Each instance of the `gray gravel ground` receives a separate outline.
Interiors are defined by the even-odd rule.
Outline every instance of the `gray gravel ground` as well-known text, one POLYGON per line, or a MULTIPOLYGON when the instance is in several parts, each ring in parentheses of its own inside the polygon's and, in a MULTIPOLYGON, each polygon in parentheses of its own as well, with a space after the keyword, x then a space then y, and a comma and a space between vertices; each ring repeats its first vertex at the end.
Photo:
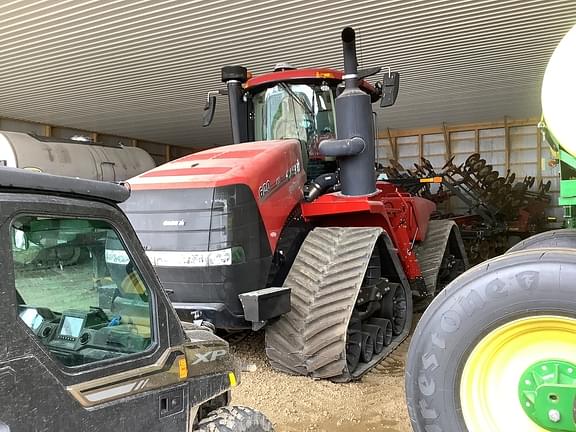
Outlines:
POLYGON ((405 402, 403 371, 408 342, 404 342, 393 354, 365 376, 359 383, 337 384, 322 380, 317 381, 303 377, 286 375, 272 370, 267 361, 264 350, 264 332, 251 334, 244 340, 233 345, 232 350, 244 370, 241 384, 233 393, 233 404, 250 406, 264 412, 274 424, 277 432, 364 432, 371 431, 394 432, 411 432, 405 402))

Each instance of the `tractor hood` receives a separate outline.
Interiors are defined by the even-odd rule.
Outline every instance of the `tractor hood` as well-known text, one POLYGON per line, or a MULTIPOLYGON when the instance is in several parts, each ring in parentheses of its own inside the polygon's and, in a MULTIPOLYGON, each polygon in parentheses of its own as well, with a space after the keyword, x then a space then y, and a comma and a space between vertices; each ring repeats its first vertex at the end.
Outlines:
POLYGON ((278 140, 247 143, 219 147, 191 154, 176 160, 167 163, 128 180, 132 190, 171 189, 202 188, 224 186, 236 184, 246 184, 259 197, 260 193, 259 188, 268 181, 272 183, 290 176, 289 171, 302 172, 300 146, 297 140, 278 140))
POLYGON ((269 254, 274 251, 282 229, 289 215, 302 199, 305 174, 302 164, 300 144, 297 140, 281 140, 238 144, 216 148, 192 154, 153 169, 128 181, 132 191, 131 196, 122 206, 132 223, 144 246, 150 251, 213 251, 238 246, 248 248, 247 244, 259 244, 253 256, 263 256, 262 247, 266 246, 269 254), (262 235, 255 234, 262 231, 262 235))

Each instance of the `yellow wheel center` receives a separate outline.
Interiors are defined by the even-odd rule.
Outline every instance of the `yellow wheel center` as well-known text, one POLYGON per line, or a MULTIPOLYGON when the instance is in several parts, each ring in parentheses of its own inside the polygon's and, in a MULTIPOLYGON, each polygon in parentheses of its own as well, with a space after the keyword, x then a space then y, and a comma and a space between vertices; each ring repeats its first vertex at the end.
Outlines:
POLYGON ((558 316, 534 316, 515 320, 497 328, 485 336, 475 347, 467 359, 460 382, 460 398, 463 418, 469 432, 504 432, 519 431, 526 432, 547 431, 534 423, 524 412, 518 396, 518 387, 521 376, 530 366, 538 362, 553 359, 576 363, 576 319, 558 316))

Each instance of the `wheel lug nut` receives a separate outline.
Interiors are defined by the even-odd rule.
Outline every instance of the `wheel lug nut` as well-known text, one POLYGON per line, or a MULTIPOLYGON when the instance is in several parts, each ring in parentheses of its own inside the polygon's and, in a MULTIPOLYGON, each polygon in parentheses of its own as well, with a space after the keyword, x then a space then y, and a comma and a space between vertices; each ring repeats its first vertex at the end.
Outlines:
POLYGON ((551 409, 550 411, 549 409, 548 416, 549 420, 555 423, 557 423, 560 421, 561 417, 561 416, 559 411, 555 409, 551 409))

